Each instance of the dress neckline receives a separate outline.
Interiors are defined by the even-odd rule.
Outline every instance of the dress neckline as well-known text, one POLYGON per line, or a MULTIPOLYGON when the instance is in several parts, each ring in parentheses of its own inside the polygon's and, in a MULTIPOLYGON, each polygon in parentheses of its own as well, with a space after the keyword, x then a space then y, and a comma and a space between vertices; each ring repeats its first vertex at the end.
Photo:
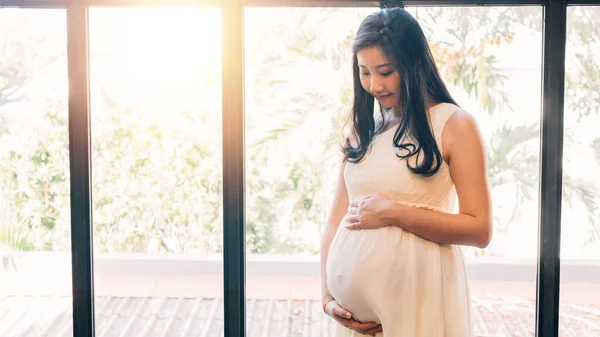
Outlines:
MULTIPOLYGON (((387 133, 391 130, 396 130, 397 128, 400 123, 395 123, 394 125, 376 135, 377 136, 381 136, 387 133)), ((444 102, 431 106, 428 110, 428 114, 429 113, 438 107, 446 103, 444 102)))

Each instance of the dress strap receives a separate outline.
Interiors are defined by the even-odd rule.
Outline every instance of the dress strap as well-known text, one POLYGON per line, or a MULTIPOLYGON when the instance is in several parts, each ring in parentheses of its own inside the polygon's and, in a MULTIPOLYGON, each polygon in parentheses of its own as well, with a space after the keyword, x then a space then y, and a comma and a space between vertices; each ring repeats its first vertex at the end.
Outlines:
POLYGON ((441 152, 442 146, 442 137, 444 129, 446 123, 453 114, 461 108, 451 103, 442 103, 435 106, 430 109, 430 121, 433 132, 437 143, 441 152))

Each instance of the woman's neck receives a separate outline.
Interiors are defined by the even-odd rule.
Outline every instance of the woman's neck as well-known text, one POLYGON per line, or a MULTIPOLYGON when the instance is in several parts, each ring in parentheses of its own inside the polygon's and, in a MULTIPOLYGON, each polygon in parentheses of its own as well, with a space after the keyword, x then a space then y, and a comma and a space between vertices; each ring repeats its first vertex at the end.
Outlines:
POLYGON ((391 109, 386 109, 382 110, 382 113, 383 119, 378 119, 376 122, 376 128, 378 128, 383 132, 387 131, 390 128, 400 123, 400 116, 398 116, 395 112, 393 108, 389 108, 391 109))
POLYGON ((386 121, 399 121, 401 117, 401 110, 397 108, 389 108, 391 109, 387 109, 384 114, 386 121))

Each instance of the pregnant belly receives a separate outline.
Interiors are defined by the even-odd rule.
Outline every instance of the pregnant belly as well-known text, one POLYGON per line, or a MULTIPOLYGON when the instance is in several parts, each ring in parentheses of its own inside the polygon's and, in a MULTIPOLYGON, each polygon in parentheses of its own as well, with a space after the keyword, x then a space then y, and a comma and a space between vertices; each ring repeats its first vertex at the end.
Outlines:
POLYGON ((405 234, 401 228, 390 226, 374 230, 351 230, 340 228, 331 244, 326 266, 328 287, 331 294, 341 306, 353 313, 355 318, 360 321, 374 321, 380 323, 381 304, 385 302, 385 296, 389 294, 389 287, 398 285, 398 280, 406 276, 407 272, 407 256, 402 253, 402 238, 405 234))

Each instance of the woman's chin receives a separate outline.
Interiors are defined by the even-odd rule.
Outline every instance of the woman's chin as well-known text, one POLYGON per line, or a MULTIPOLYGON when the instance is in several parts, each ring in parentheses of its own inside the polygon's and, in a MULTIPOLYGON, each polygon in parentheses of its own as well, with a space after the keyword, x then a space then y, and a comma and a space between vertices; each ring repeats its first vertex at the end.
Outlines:
POLYGON ((388 109, 393 108, 394 106, 393 104, 384 102, 378 101, 380 106, 383 108, 388 109))

